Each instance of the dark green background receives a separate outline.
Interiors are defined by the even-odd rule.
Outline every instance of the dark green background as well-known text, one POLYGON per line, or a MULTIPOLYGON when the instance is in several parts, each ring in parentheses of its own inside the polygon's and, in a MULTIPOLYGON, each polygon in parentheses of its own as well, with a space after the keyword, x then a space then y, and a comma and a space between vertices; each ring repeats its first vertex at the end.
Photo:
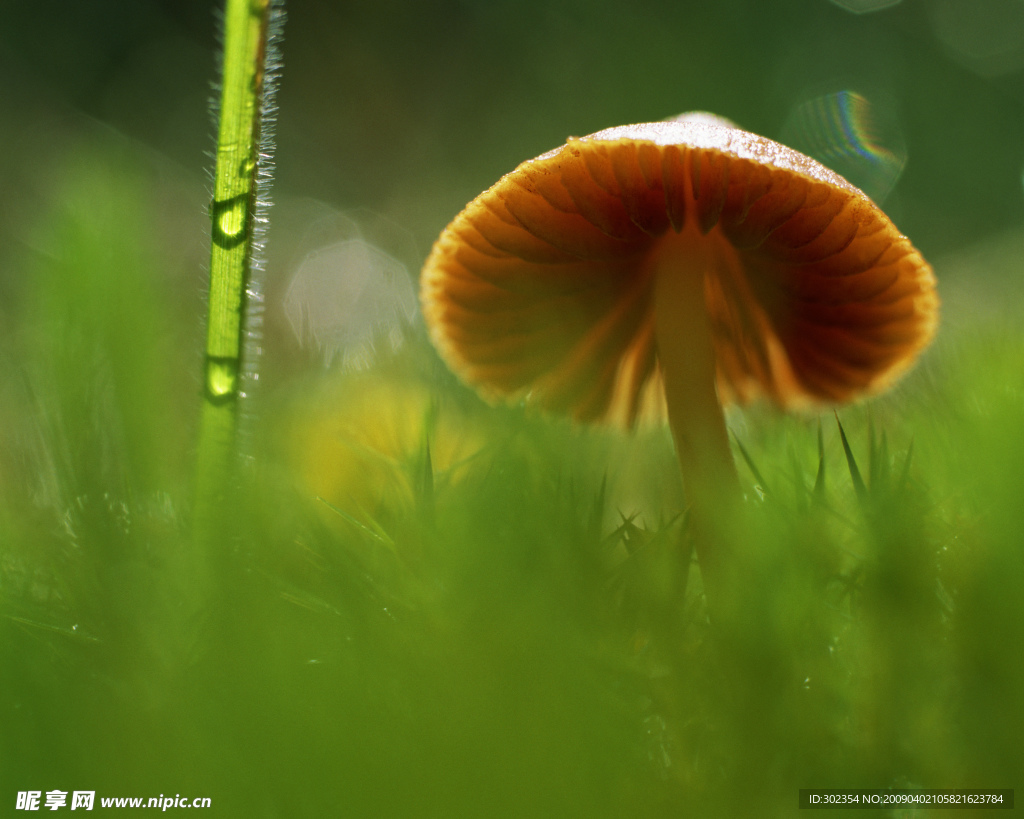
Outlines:
MULTIPOLYGON (((955 22, 968 25, 963 48, 979 51, 990 37, 992 71, 1019 58, 1021 36, 1007 36, 1004 28, 1024 25, 1011 0, 904 2, 872 14, 854 15, 824 0, 685 2, 423 2, 335 3, 299 1, 289 4, 280 99, 277 188, 279 196, 313 196, 341 206, 365 205, 389 213, 426 243, 466 201, 520 161, 559 144, 569 134, 585 134, 611 125, 659 119, 688 110, 712 110, 760 134, 777 137, 793 107, 810 96, 845 89, 891 100, 908 148, 909 162, 899 188, 901 225, 927 253, 944 249, 1018 222, 1022 214, 1020 134, 1024 85, 1019 69, 987 77, 939 37, 955 22)), ((18 181, 10 166, 30 171, 15 155, 38 145, 39 130, 56 131, 61 122, 34 118, 84 112, 167 155, 189 172, 202 176, 211 139, 206 110, 216 42, 211 4, 198 2, 98 2, 86 3, 6 3, 0 46, 4 75, 5 190, 18 181)))
POLYGON ((1014 0, 911 0, 859 17, 825 0, 634 2, 290 2, 283 45, 260 388, 246 412, 244 493, 226 513, 223 552, 198 554, 188 532, 203 328, 216 24, 207 1, 0 1, 0 813, 21 789, 94 789, 105 795, 208 794, 219 816, 773 816, 795 814, 798 787, 1019 787, 1024 760, 1024 588, 1020 280, 1024 111, 1024 5, 1014 0), (293 338, 280 306, 291 275, 311 247, 337 238, 322 221, 356 209, 366 226, 387 224, 386 247, 415 274, 436 235, 467 201, 523 160, 600 128, 708 109, 768 137, 781 137, 801 102, 846 89, 875 103, 906 146, 907 167, 884 207, 935 266, 945 307, 938 344, 894 395, 842 414, 871 493, 858 497, 833 417, 825 414, 826 507, 808 501, 818 467, 817 418, 788 420, 759 409, 729 417, 772 491, 742 479, 761 525, 746 533, 756 582, 736 594, 739 629, 710 637, 696 595, 681 596, 672 532, 682 495, 665 430, 625 438, 482 406, 443 369, 419 335, 368 375, 330 372, 293 338), (321 441, 304 433, 377 378, 396 396, 382 416, 415 404, 420 438, 389 465, 396 490, 375 513, 394 548, 317 504, 294 470, 321 441), (466 436, 487 442, 462 483, 425 459, 425 440, 440 450, 444 417, 466 436), (640 557, 609 572, 605 551, 628 543, 640 557))

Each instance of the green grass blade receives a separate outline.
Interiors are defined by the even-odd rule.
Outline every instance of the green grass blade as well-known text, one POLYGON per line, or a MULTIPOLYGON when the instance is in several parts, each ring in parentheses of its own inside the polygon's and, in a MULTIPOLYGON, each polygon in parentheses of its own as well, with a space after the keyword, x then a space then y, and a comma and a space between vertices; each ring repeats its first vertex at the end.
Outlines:
POLYGON ((868 463, 868 473, 869 479, 867 485, 872 488, 875 484, 876 478, 876 471, 879 466, 878 439, 876 433, 873 414, 869 406, 867 411, 868 463))
POLYGON ((262 92, 264 46, 270 5, 268 0, 227 0, 225 14, 225 34, 213 204, 211 210, 212 236, 206 354, 207 358, 206 391, 211 398, 236 394, 240 358, 244 289, 249 272, 252 236, 255 175, 258 153, 260 99, 262 92))
POLYGON ((796 507, 801 510, 805 509, 809 493, 805 478, 803 467, 797 455, 795 447, 791 437, 787 443, 787 456, 789 463, 789 470, 794 492, 793 496, 796 507))
POLYGON ((371 518, 370 520, 372 527, 365 525, 357 519, 321 496, 315 498, 337 514, 344 520, 372 539, 393 549, 395 545, 394 541, 376 521, 371 518))
POLYGON ((252 272, 258 163, 269 161, 269 145, 261 145, 261 118, 267 72, 267 35, 274 4, 269 0, 227 0, 224 21, 224 45, 219 106, 219 117, 213 202, 211 208, 212 231, 208 313, 204 373, 203 405, 197 462, 196 503, 196 530, 209 533, 211 519, 217 516, 225 495, 235 446, 240 376, 243 369, 242 342, 246 288, 252 272))
POLYGON ((817 437, 819 462, 814 487, 814 496, 819 501, 823 501, 825 492, 826 470, 824 453, 823 434, 821 422, 819 417, 817 437))
POLYGON ((850 447, 843 427, 837 413, 835 413, 836 420, 840 431, 841 439, 854 487, 859 500, 863 503, 867 501, 867 490, 854 456, 850 447))
POLYGON ((912 438, 906 454, 897 485, 897 494, 901 496, 906 492, 909 484, 909 472, 914 450, 914 442, 912 438))
POLYGON ((744 460, 751 472, 756 482, 765 494, 769 494, 769 489, 762 475, 748 452, 738 437, 733 432, 733 438, 744 460))
POLYGON ((417 459, 415 484, 418 498, 425 509, 433 506, 435 484, 434 471, 429 440, 424 440, 419 458, 417 459))
POLYGON ((887 493, 891 478, 890 469, 889 449, 886 431, 882 430, 878 447, 874 454, 874 459, 871 465, 872 480, 870 490, 876 497, 883 496, 887 493))

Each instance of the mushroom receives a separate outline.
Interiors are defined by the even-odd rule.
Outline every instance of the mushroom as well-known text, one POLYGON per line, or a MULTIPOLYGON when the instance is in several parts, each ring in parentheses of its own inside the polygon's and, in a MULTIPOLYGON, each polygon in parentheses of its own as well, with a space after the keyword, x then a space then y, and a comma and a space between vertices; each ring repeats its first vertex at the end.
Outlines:
MULTIPOLYGON (((708 113, 690 113, 669 121, 621 126, 576 139, 521 165, 471 202, 439 236, 422 272, 420 300, 433 343, 452 370, 490 401, 521 400, 586 421, 603 421, 625 426, 668 416, 694 524, 709 531, 741 495, 722 410, 725 404, 763 397, 786 409, 833 405, 884 390, 906 371, 935 334, 938 306, 933 270, 868 196, 815 160, 708 113)), ((717 561, 714 537, 694 535, 705 582, 717 561)))

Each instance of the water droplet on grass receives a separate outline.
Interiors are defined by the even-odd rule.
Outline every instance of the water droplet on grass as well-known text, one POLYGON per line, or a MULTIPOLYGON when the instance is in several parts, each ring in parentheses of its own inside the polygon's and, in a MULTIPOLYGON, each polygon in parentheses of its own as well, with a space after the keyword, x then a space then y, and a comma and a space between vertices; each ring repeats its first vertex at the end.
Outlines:
POLYGON ((206 375, 206 389, 209 396, 215 399, 227 397, 236 394, 238 387, 238 362, 234 359, 223 359, 211 358, 207 360, 206 375))

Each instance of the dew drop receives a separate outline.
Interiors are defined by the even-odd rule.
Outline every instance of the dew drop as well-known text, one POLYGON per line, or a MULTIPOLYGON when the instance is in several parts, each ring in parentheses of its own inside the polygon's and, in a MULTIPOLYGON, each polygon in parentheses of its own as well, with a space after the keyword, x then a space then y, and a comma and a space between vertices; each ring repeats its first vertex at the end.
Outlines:
POLYGON ((242 207, 234 207, 225 211, 220 215, 219 224, 219 228, 224 235, 230 237, 235 237, 239 235, 243 226, 242 207))
POLYGON ((237 391, 238 383, 238 365, 235 359, 216 359, 210 358, 207 363, 206 387, 209 395, 215 398, 222 398, 232 395, 237 391))

